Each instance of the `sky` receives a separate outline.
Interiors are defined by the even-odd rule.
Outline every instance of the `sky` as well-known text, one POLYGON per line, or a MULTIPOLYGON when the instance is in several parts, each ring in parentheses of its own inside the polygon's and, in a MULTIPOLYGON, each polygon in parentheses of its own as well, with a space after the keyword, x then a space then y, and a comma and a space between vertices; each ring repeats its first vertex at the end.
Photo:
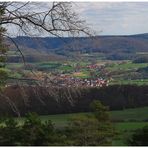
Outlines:
MULTIPOLYGON (((73 9, 79 14, 80 18, 84 19, 91 28, 95 31, 97 35, 131 35, 135 34, 148 33, 148 2, 75 2, 73 9)), ((16 31, 15 30, 9 29, 9 30, 12 34, 16 31)), ((43 5, 42 8, 43 10, 45 5, 43 5)))
POLYGON ((84 3, 81 2, 76 4, 77 9, 75 9, 80 15, 80 17, 84 18, 91 27, 96 30, 97 34, 106 35, 127 35, 144 33, 148 33, 148 2, 130 2, 132 3, 126 2, 88 2, 84 3))

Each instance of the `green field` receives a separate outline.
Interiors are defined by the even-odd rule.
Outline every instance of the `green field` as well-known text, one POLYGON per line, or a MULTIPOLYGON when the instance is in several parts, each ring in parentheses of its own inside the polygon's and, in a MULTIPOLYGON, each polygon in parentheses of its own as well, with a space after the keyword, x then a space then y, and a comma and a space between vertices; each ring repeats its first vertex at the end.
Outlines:
POLYGON ((8 63, 6 66, 6 68, 14 69, 15 68, 22 68, 24 65, 24 63, 8 63))
POLYGON ((148 79, 144 79, 130 80, 124 80, 120 79, 122 80, 114 80, 109 84, 111 85, 120 84, 124 85, 129 84, 134 85, 132 84, 139 85, 147 85, 148 83, 148 79))
POLYGON ((116 64, 111 64, 107 69, 111 71, 124 70, 124 71, 131 70, 131 69, 136 70, 136 69, 146 67, 148 64, 146 63, 133 63, 129 61, 130 62, 120 63, 122 64, 114 63, 116 64))
POLYGON ((113 79, 110 83, 110 85, 119 84, 123 84, 121 85, 128 84, 145 85, 147 85, 148 83, 148 79, 147 75, 137 71, 138 69, 147 67, 148 65, 148 63, 132 63, 132 61, 122 61, 121 63, 121 60, 118 64, 118 62, 114 63, 111 63, 106 66, 105 69, 113 79))
POLYGON ((143 108, 128 109, 127 109, 120 111, 113 111, 111 112, 112 118, 113 119, 123 120, 125 121, 134 120, 139 121, 148 120, 148 107, 141 107, 143 108))

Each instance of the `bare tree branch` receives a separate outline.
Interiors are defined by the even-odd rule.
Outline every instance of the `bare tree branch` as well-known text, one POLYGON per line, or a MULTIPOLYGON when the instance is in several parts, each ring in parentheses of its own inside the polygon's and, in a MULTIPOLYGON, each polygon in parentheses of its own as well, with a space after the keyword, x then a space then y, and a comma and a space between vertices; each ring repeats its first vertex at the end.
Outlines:
MULTIPOLYGON (((51 35, 55 36, 55 34, 57 34, 61 36, 63 33, 67 33, 67 35, 73 36, 77 36, 81 33, 85 34, 86 35, 91 35, 91 33, 88 27, 86 26, 85 21, 81 20, 76 13, 72 11, 72 3, 68 2, 53 2, 51 6, 49 6, 48 10, 41 11, 39 12, 34 12, 32 9, 32 12, 25 11, 24 9, 29 6, 33 5, 33 3, 28 2, 24 3, 8 2, 2 5, 5 5, 5 11, 6 11, 5 15, 1 18, 0 25, 7 24, 13 24, 17 26, 23 30, 26 34, 30 32, 32 28, 35 32, 40 32, 40 31, 48 33, 51 35)), ((47 3, 46 3, 44 4, 49 4, 47 3)))
MULTIPOLYGON (((35 34, 44 35, 44 33, 46 33, 51 36, 59 37, 60 38, 64 36, 76 37, 82 35, 92 36, 92 33, 90 29, 86 24, 84 20, 81 20, 77 14, 72 10, 72 3, 70 2, 55 2, 48 4, 50 3, 43 3, 46 8, 39 10, 37 9, 42 7, 39 7, 43 4, 41 3, 25 2, 0 2, 0 7, 4 8, 5 10, 5 14, 1 16, 0 17, 0 25, 1 25, 5 26, 10 24, 17 27, 22 32, 26 35, 32 36, 35 34)), ((14 41, 9 35, 4 35, 6 36, 13 42, 17 49, 20 53, 23 59, 23 60, 25 64, 25 59, 23 54, 16 43, 14 41)), ((50 82, 47 88, 53 95, 57 95, 52 84, 50 82)), ((72 97, 68 90, 65 95, 72 104, 72 97)), ((7 99, 11 104, 11 105, 15 111, 16 112, 18 112, 16 107, 7 99)), ((40 83, 41 85, 45 83, 40 83)))
POLYGON ((21 50, 18 46, 17 43, 13 40, 14 39, 6 35, 3 35, 6 37, 11 40, 21 55, 24 65, 25 65, 25 58, 21 50))

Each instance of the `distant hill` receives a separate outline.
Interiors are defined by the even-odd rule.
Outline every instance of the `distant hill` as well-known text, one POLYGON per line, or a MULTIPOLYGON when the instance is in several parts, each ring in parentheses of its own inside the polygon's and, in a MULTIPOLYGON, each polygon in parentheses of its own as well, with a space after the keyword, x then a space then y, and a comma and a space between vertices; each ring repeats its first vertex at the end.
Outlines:
POLYGON ((76 38, 64 38, 44 37, 33 37, 19 36, 13 39, 22 49, 25 53, 29 55, 32 54, 36 55, 38 53, 48 55, 53 55, 58 58, 62 58, 59 56, 67 56, 72 52, 79 51, 84 53, 91 52, 99 52, 106 53, 108 57, 109 56, 116 57, 120 57, 119 53, 125 56, 129 55, 129 54, 133 55, 133 53, 140 52, 148 52, 148 33, 144 34, 141 34, 125 36, 98 36, 91 38, 84 37, 76 38))

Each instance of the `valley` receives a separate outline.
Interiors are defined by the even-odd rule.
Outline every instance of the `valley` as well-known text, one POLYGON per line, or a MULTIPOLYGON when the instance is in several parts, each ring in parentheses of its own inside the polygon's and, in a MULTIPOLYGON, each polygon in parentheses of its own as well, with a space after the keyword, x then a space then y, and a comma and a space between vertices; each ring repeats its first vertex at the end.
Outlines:
POLYGON ((97 2, 87 1, 89 2, 43 1, 36 2, 28 1, 17 2, 12 0, 7 2, 0 2, 0 146, 80 146, 148 146, 148 27, 147 18, 148 8, 148 2, 143 2, 97 2))
MULTIPOLYGON (((24 37, 17 37, 16 39, 21 46, 25 59, 24 63, 18 52, 15 55, 15 47, 11 45, 12 49, 8 53, 8 61, 5 70, 8 74, 8 77, 6 85, 6 94, 13 99, 15 98, 14 103, 20 112, 19 114, 11 112, 9 113, 15 116, 19 115, 24 116, 27 111, 34 111, 38 113, 42 122, 50 120, 54 123, 55 127, 61 129, 68 125, 70 119, 76 116, 81 118, 84 115, 90 115, 89 103, 93 100, 100 100, 105 105, 109 106, 110 108, 111 119, 114 127, 117 132, 112 144, 114 146, 127 146, 126 138, 130 136, 135 130, 143 127, 148 124, 148 118, 147 114, 148 110, 147 96, 148 78, 148 50, 145 45, 148 40, 147 34, 141 35, 118 37, 101 37, 102 44, 89 47, 89 44, 83 47, 84 43, 87 39, 79 39, 81 42, 76 41, 75 46, 71 49, 72 46, 70 41, 71 39, 66 38, 70 45, 65 47, 62 42, 58 40, 59 44, 55 44, 54 38, 42 38, 36 39, 41 41, 39 46, 35 41, 30 38, 24 37), (112 44, 104 44, 104 40, 112 40, 112 44), (142 50, 137 50, 137 44, 140 44, 142 50), (24 100, 22 105, 19 100, 24 100), (139 42, 139 37, 143 41, 139 42), (42 43, 44 40, 44 47, 42 43), (23 96, 20 99, 19 96, 23 96)), ((24 118, 14 118, 22 125, 24 118)), ((2 112, 10 109, 6 107, 2 112)))

